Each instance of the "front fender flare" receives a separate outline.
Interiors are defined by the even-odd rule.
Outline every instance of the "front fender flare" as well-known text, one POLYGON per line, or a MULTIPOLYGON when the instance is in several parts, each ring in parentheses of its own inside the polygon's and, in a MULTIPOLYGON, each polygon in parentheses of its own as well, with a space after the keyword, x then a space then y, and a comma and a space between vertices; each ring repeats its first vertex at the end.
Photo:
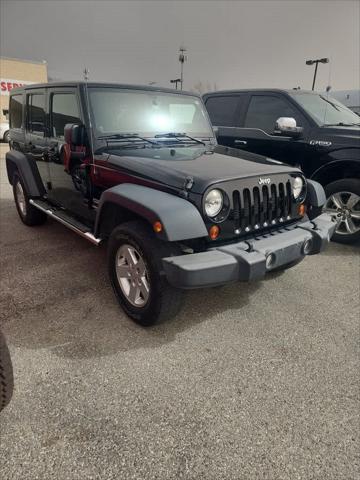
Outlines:
POLYGON ((111 188, 103 192, 100 199, 95 225, 95 236, 100 235, 100 229, 101 217, 104 205, 108 203, 119 205, 120 208, 124 208, 143 218, 151 224, 159 220, 163 226, 163 231, 158 235, 161 239, 169 241, 177 241, 205 237, 208 233, 200 213, 196 207, 187 200, 171 194, 140 185, 124 183, 111 188))

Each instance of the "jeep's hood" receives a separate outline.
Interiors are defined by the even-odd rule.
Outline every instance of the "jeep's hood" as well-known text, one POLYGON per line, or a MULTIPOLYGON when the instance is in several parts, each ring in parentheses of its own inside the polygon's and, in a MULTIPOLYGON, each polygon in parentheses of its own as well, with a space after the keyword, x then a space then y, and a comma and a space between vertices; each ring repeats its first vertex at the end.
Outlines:
POLYGON ((212 151, 205 151, 199 148, 172 148, 132 150, 130 156, 128 150, 111 150, 108 161, 112 168, 118 169, 128 174, 159 183, 181 190, 187 177, 191 177, 194 181, 191 192, 202 194, 206 188, 215 183, 224 181, 256 176, 269 176, 280 173, 299 172, 299 169, 262 156, 217 145, 212 151))

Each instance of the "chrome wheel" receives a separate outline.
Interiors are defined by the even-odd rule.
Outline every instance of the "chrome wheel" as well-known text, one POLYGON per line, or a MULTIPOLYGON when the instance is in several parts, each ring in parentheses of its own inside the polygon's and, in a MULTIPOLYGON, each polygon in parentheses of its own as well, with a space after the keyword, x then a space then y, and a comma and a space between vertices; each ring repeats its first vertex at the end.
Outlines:
POLYGON ((26 202, 24 192, 21 184, 19 180, 18 180, 15 187, 16 199, 19 209, 23 217, 25 217, 27 212, 26 202))
POLYGON ((328 199, 323 210, 334 217, 338 223, 336 233, 342 235, 351 235, 360 231, 360 196, 354 193, 346 191, 343 191, 332 194, 328 199))
POLYGON ((128 301, 135 307, 143 307, 148 302, 150 289, 148 272, 144 261, 139 252, 132 246, 128 244, 122 244, 118 250, 116 256, 116 275, 122 292, 128 301))

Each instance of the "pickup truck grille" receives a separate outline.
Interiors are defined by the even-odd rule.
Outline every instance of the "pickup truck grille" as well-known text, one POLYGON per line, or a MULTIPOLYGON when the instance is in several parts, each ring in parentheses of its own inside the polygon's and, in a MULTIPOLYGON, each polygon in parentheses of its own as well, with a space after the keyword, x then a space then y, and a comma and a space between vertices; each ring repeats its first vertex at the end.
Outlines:
POLYGON ((251 231, 264 228, 294 219, 297 215, 296 203, 292 195, 292 190, 290 181, 287 182, 261 186, 257 186, 252 188, 245 188, 242 190, 234 190, 232 194, 234 230, 238 233, 251 231))

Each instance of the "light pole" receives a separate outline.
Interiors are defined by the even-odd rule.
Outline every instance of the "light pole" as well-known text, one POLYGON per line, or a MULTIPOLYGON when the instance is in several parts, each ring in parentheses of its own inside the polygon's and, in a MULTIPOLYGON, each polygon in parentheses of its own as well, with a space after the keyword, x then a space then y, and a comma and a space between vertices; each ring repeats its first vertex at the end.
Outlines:
POLYGON ((319 63, 329 63, 329 58, 323 58, 319 59, 311 60, 306 60, 306 65, 311 65, 315 64, 315 68, 314 75, 313 79, 312 90, 314 90, 316 78, 318 66, 319 63))
POLYGON ((179 59, 181 72, 180 77, 180 88, 182 91, 183 87, 183 69, 184 63, 187 59, 187 54, 186 56, 187 49, 183 46, 181 46, 179 50, 179 59))

